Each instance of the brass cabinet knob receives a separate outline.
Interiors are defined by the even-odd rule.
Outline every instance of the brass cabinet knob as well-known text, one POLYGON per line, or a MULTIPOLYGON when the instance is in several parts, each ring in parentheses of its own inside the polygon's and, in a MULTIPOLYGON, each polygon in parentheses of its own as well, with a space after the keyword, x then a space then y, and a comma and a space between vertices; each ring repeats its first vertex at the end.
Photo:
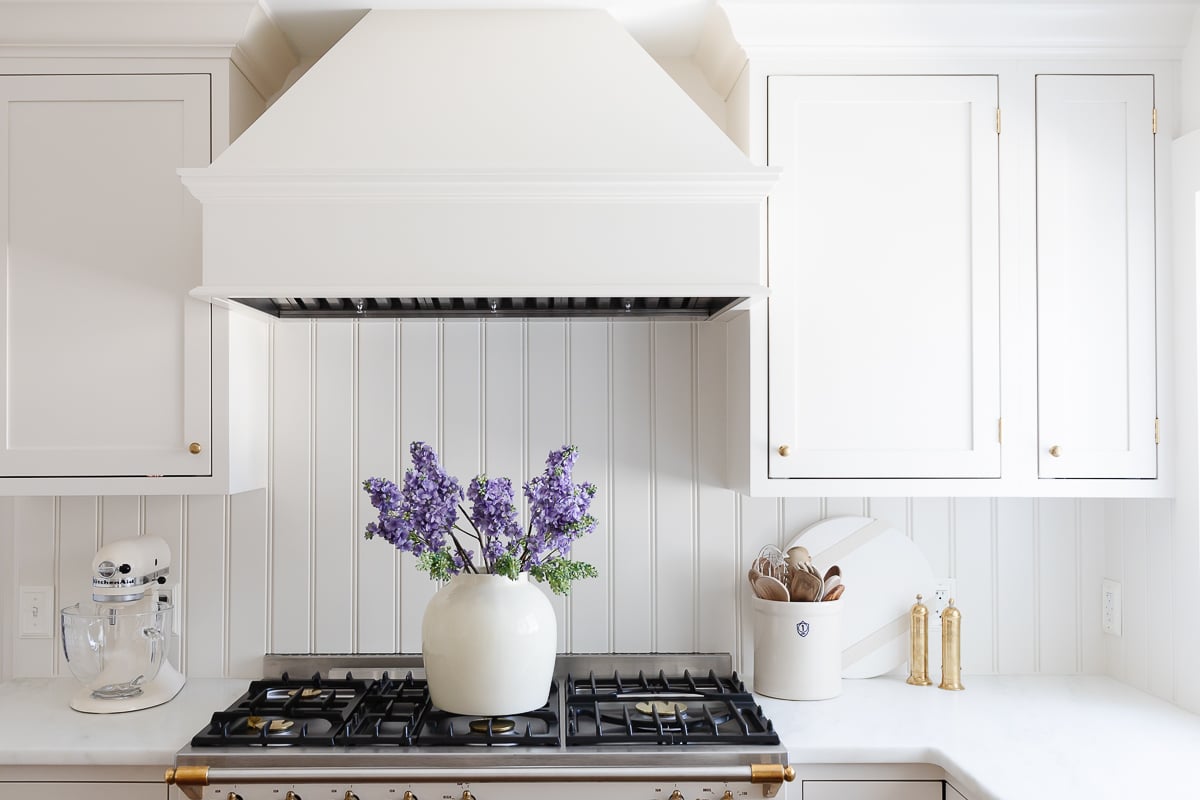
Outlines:
POLYGON ((202 451, 202 447, 200 443, 196 442, 191 442, 188 449, 191 454, 200 454, 202 451))
POLYGON ((1058 445, 1054 445, 1049 448, 1049 454, 1053 457, 1057 457, 1061 456, 1061 447, 1058 445))
POLYGON ((788 457, 790 454, 790 446, 786 444, 778 446, 777 451, 781 457, 788 457))

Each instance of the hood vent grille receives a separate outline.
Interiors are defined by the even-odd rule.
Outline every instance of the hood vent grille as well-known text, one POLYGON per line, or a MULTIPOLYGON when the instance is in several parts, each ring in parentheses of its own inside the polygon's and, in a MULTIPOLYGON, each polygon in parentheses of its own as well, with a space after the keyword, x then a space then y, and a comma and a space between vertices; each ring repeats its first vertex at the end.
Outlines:
POLYGON ((237 302, 278 318, 477 318, 500 317, 595 317, 621 319, 654 317, 659 318, 708 319, 743 302, 747 298, 733 297, 535 297, 459 298, 403 297, 371 298, 284 298, 230 298, 237 302))

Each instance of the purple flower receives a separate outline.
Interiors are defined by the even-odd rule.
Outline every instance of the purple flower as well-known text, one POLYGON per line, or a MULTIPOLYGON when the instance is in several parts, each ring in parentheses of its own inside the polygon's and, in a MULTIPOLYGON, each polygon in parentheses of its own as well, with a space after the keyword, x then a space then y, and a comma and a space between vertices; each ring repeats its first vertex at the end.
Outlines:
POLYGON ((592 566, 566 558, 573 541, 596 528, 597 520, 587 512, 597 488, 589 483, 573 484, 572 472, 579 448, 567 445, 548 454, 545 471, 524 485, 524 494, 530 505, 530 525, 524 532, 519 523, 512 482, 506 478, 489 479, 485 474, 474 478, 465 493, 457 480, 442 469, 435 451, 424 442, 413 442, 410 447, 412 466, 405 471, 401 487, 386 479, 371 477, 362 482, 379 517, 365 527, 366 538, 379 537, 417 557, 419 566, 439 581, 464 571, 503 574, 513 578, 523 571, 550 584, 553 591, 564 594, 573 580, 598 574, 592 566), (468 494, 472 510, 465 517, 472 530, 460 528, 457 517, 468 494), (465 546, 473 541, 478 545, 483 564, 475 564, 475 550, 465 546))

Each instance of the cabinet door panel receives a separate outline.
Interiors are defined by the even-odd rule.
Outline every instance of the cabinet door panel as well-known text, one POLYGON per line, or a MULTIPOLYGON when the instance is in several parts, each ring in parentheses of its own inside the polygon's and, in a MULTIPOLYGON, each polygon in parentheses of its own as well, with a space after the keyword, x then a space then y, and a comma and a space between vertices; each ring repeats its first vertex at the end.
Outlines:
POLYGON ((0 360, 6 391, 0 394, 0 474, 14 476, 95 475, 210 475, 210 308, 186 294, 199 283, 199 208, 178 180, 177 167, 206 165, 210 160, 209 81, 208 75, 0 76, 0 241, 5 247, 4 280, 0 286, 0 360), (188 451, 191 441, 202 445, 199 456, 188 451))
POLYGON ((943 781, 803 781, 803 800, 942 800, 943 792, 943 781))
POLYGON ((33 782, 28 783, 0 782, 0 800, 26 800, 30 798, 89 798, 89 800, 164 800, 168 797, 165 784, 141 783, 67 783, 33 782))
POLYGON ((769 407, 770 477, 997 477, 1000 465, 997 427, 999 415, 998 150, 995 120, 997 85, 995 76, 787 76, 768 79, 768 161, 785 171, 770 199, 769 407), (776 449, 786 443, 790 452, 785 458, 776 449))
POLYGON ((1039 476, 1045 478, 1154 478, 1157 474, 1154 422, 1156 417, 1154 143, 1151 120, 1154 101, 1153 75, 1045 75, 1037 77, 1038 408, 1039 476))

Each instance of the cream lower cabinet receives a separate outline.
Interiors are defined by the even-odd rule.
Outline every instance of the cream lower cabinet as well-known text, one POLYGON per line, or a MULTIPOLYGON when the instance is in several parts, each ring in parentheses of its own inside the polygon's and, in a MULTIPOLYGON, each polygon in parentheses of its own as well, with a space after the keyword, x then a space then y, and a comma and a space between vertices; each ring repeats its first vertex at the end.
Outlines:
POLYGON ((200 211, 175 174, 178 167, 207 165, 211 159, 210 75, 61 75, 0 75, 0 241, 5 253, 0 291, 0 422, 0 476, 206 476, 212 472, 211 307, 187 296, 200 281, 200 211))
POLYGON ((163 783, 105 783, 83 782, 0 782, 0 800, 29 800, 33 798, 43 798, 61 800, 76 798, 91 800, 164 800, 168 797, 167 788, 163 783))
POLYGON ((1154 75, 1040 75, 1036 77, 1038 430, 1038 472, 1040 478, 1157 478, 1156 348, 1155 291, 1156 285, 1154 75))
POLYGON ((768 310, 768 478, 979 478, 1000 476, 1000 396, 997 79, 994 75, 940 76, 772 76, 767 79, 768 163, 782 169, 781 180, 768 199, 770 300, 768 310))
POLYGON ((887 780, 841 781, 804 781, 802 787, 802 800, 943 800, 943 782, 934 780, 926 781, 897 781, 887 780))

